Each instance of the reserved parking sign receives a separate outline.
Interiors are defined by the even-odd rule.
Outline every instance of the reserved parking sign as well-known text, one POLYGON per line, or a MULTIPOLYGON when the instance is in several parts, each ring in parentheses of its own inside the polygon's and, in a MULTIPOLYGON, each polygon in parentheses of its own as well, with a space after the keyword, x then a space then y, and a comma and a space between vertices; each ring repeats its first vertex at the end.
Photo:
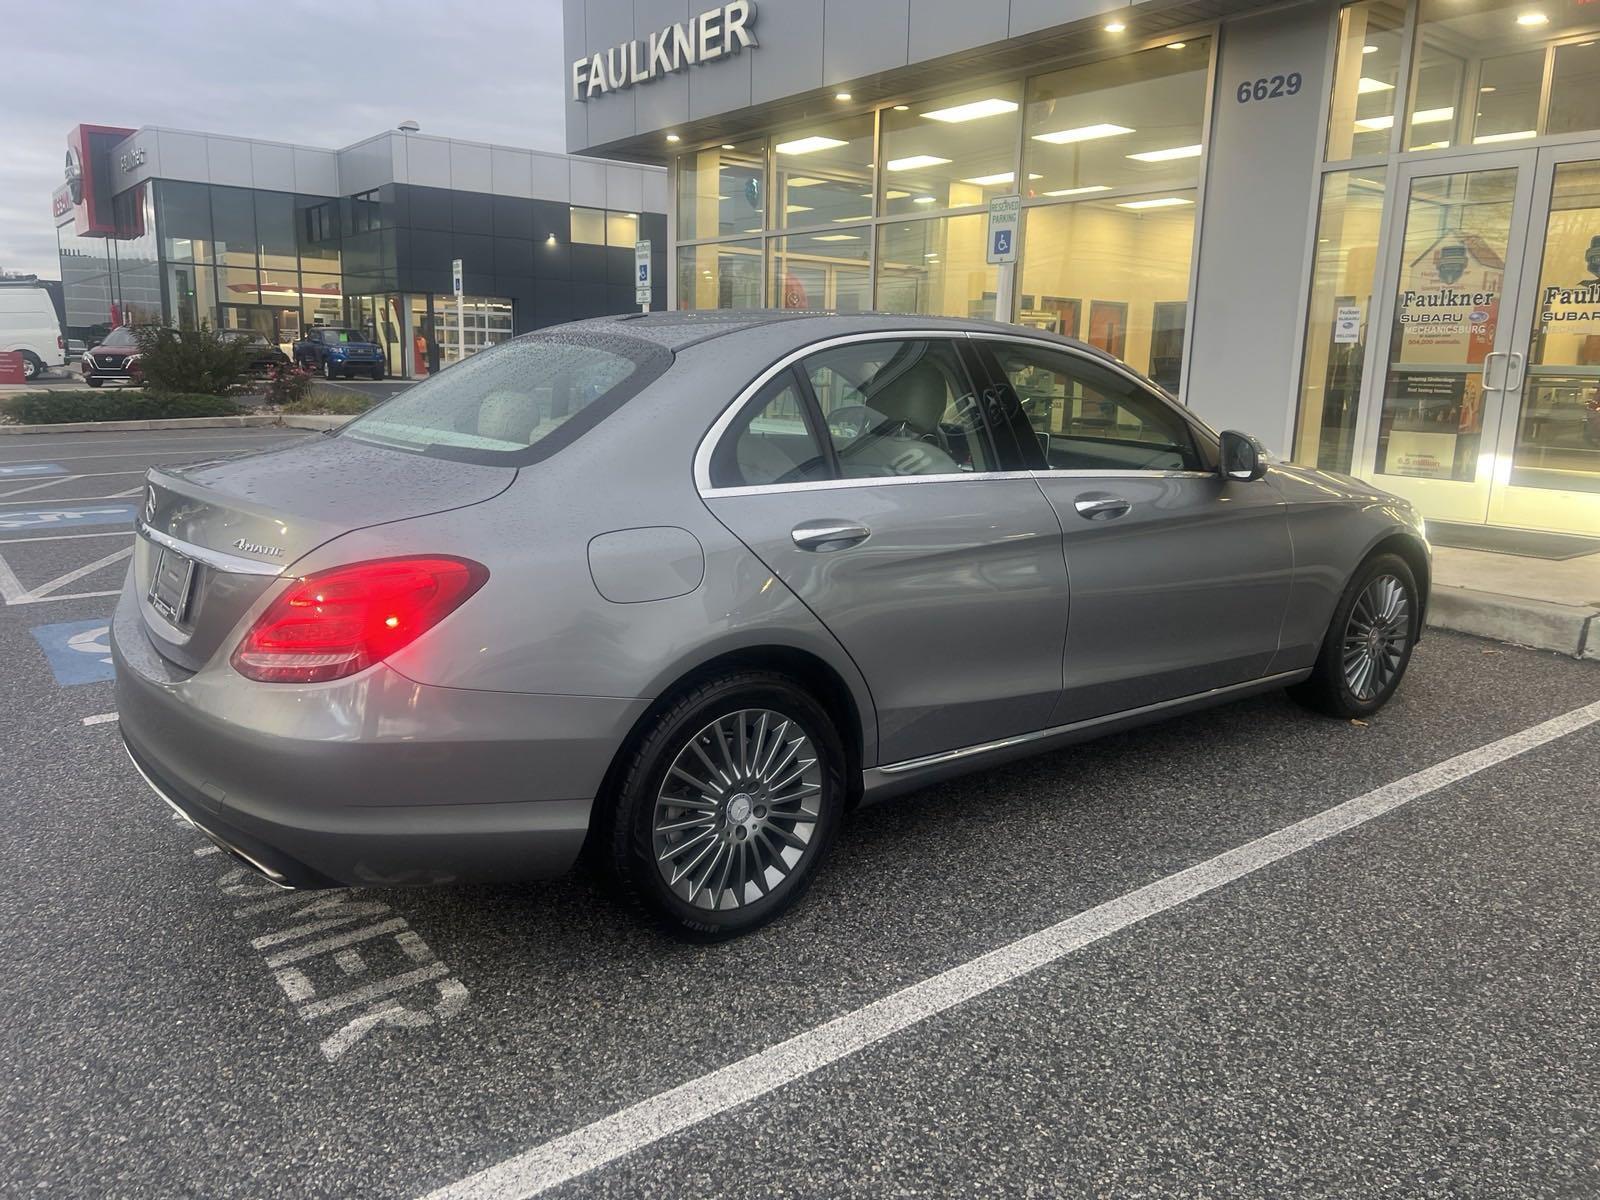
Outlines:
POLYGON ((1004 264, 1015 263, 1017 256, 1017 235, 1020 219, 1021 195, 1008 195, 991 199, 988 210, 987 264, 1004 264))

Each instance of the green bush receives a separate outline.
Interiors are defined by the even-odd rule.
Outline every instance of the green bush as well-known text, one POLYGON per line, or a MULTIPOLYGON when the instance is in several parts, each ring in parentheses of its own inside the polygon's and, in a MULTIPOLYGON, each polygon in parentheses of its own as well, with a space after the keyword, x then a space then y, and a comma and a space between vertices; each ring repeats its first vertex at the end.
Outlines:
POLYGON ((309 395, 283 405, 282 409, 284 413, 301 415, 310 414, 356 415, 365 412, 374 402, 362 395, 320 387, 313 389, 309 395))
POLYGON ((203 394, 137 394, 83 390, 21 393, 0 398, 0 412, 13 423, 32 425, 90 421, 139 420, 240 415, 245 410, 227 398, 203 394))
POLYGON ((206 324, 195 330, 175 330, 159 326, 141 326, 134 329, 139 346, 139 366, 145 387, 152 391, 175 394, 222 396, 235 390, 246 380, 254 354, 250 345, 241 339, 226 339, 206 324))

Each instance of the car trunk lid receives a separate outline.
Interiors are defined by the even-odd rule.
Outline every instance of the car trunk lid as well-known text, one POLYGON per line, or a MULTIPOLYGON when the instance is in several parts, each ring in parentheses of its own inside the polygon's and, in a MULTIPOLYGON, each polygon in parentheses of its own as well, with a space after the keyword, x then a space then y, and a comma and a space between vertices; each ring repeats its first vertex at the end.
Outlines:
POLYGON ((515 479, 516 469, 475 465, 414 455, 344 438, 312 438, 289 447, 230 460, 148 471, 133 568, 146 630, 161 655, 185 670, 196 670, 233 639, 240 620, 261 595, 307 553, 343 533, 479 503, 500 493, 515 479))

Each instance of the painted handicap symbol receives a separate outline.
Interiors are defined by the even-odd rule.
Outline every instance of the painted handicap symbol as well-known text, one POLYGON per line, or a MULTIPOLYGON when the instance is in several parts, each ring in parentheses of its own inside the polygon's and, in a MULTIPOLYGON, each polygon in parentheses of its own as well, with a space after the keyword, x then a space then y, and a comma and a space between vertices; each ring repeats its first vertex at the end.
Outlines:
POLYGON ((66 622, 35 627, 31 632, 43 651, 57 683, 62 686, 105 681, 113 678, 112 660, 109 643, 109 624, 103 617, 86 621, 66 622))

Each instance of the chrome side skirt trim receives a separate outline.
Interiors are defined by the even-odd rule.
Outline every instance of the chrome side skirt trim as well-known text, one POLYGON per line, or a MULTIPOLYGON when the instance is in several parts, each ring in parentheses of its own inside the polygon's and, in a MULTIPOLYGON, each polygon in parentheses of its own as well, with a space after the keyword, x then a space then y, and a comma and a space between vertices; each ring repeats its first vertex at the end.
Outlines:
POLYGON ((1301 669, 1250 680, 1240 683, 1058 726, 877 767, 875 773, 892 777, 1050 739, 1181 706, 1226 697, 1232 694, 1252 690, 1266 690, 1279 685, 1287 685, 1305 677, 1309 670, 1301 669))
POLYGON ((223 851, 256 871, 274 885, 285 891, 295 890, 280 873, 269 868, 196 821, 164 792, 141 766, 124 740, 124 750, 133 766, 150 789, 185 823, 205 836, 223 851))
POLYGON ((142 519, 136 522, 136 533, 162 546, 219 571, 232 574, 242 574, 273 577, 281 575, 284 569, 283 564, 271 564, 215 550, 184 541, 150 527, 142 519))

